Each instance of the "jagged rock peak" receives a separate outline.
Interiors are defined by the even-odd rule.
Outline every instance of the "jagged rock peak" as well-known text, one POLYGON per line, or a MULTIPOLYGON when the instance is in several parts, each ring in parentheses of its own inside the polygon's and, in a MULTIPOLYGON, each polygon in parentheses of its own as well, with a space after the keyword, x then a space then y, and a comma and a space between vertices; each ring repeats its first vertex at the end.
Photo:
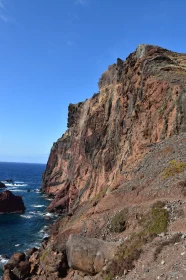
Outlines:
POLYGON ((143 44, 139 44, 137 48, 136 49, 136 58, 138 59, 146 56, 148 51, 150 51, 152 49, 160 50, 164 51, 166 50, 160 47, 155 45, 143 44))

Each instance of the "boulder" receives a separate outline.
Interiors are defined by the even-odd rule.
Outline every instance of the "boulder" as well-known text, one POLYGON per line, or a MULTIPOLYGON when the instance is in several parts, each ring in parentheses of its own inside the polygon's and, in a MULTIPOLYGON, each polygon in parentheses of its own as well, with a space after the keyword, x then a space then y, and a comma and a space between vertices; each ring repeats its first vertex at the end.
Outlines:
POLYGON ((90 274, 93 275, 98 273, 101 272, 107 261, 113 259, 118 248, 119 244, 118 242, 106 242, 102 240, 94 238, 86 238, 74 235, 70 235, 66 245, 68 264, 71 268, 85 272, 90 274))
POLYGON ((6 188, 6 185, 4 183, 0 182, 0 190, 2 188, 6 188))
POLYGON ((17 280, 16 276, 9 270, 8 269, 6 270, 5 271, 3 275, 2 280, 17 280))
POLYGON ((21 261, 17 266, 16 265, 12 271, 15 276, 19 279, 24 279, 30 275, 30 264, 28 260, 24 261, 21 261))
POLYGON ((25 209, 26 209, 21 196, 17 196, 13 195, 10 191, 7 190, 1 193, 0 194, 0 213, 21 213, 25 211, 25 209))
POLYGON ((30 249, 27 249, 25 253, 26 253, 27 258, 28 258, 34 253, 37 251, 38 251, 38 249, 34 247, 30 249))
POLYGON ((3 269, 5 272, 8 268, 8 270, 12 270, 15 266, 19 264, 20 262, 25 261, 26 257, 24 253, 20 252, 17 252, 13 254, 7 264, 4 265, 3 269))

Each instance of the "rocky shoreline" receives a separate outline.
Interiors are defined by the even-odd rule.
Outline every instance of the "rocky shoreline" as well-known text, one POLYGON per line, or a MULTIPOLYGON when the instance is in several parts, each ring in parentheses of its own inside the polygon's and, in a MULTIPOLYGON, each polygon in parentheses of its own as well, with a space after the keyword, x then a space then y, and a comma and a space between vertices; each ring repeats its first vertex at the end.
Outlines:
POLYGON ((99 81, 99 93, 94 94, 92 98, 74 105, 69 104, 68 130, 52 147, 46 169, 43 175, 42 192, 55 197, 47 209, 52 212, 62 214, 52 225, 49 239, 43 242, 40 248, 28 254, 16 253, 4 267, 3 280, 24 279, 44 280, 50 279, 83 280, 106 280, 119 279, 134 280, 171 279, 186 278, 185 266, 186 208, 186 60, 186 54, 179 54, 156 46, 146 45, 141 45, 124 61, 119 59, 104 72, 99 81))

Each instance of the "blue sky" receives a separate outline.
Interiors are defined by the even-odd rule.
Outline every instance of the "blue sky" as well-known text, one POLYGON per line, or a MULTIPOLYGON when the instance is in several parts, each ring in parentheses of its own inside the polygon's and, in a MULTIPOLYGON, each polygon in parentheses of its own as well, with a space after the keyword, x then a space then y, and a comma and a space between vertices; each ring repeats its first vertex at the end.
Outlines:
POLYGON ((85 100, 98 91, 97 82, 102 72, 119 57, 123 59, 136 49, 137 45, 141 43, 155 44, 179 52, 186 52, 186 25, 185 21, 186 1, 182 0, 88 0, 0 0, 0 109, 0 161, 37 162, 46 162, 51 146, 66 130, 68 104, 85 100))

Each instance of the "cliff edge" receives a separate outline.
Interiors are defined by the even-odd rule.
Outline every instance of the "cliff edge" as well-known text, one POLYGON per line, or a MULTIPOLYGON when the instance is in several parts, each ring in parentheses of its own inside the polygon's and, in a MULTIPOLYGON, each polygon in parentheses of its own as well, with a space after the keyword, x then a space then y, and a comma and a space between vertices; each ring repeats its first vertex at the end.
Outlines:
POLYGON ((53 145, 43 178, 42 191, 56 197, 49 207, 49 211, 71 212, 81 203, 96 196, 102 191, 107 192, 111 191, 124 181, 129 179, 129 174, 146 151, 147 146, 155 143, 186 130, 186 94, 185 85, 186 55, 176 53, 153 45, 139 45, 135 52, 129 55, 125 61, 118 58, 117 63, 112 65, 104 72, 99 81, 99 92, 84 102, 69 105, 68 122, 68 129, 62 137, 53 145))

